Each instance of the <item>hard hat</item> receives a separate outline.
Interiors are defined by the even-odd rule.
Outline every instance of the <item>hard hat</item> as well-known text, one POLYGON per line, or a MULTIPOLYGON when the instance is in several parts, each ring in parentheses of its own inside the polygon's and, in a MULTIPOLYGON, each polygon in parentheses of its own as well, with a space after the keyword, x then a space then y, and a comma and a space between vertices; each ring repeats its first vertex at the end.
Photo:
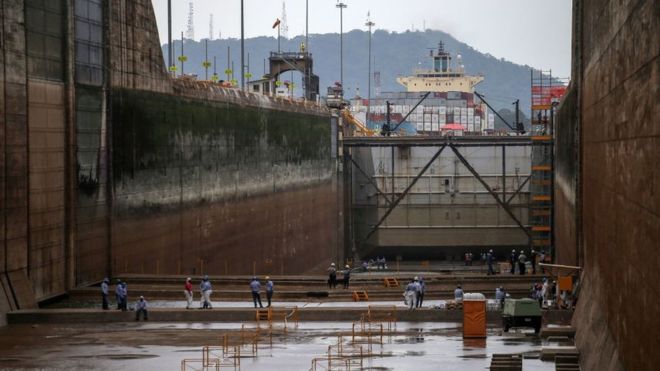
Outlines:
POLYGON ((268 280, 271 278, 269 276, 265 276, 265 279, 268 280))
POLYGON ((257 280, 257 277, 255 276, 254 275, 252 279, 254 280, 257 280))
POLYGON ((331 263, 331 266, 335 266, 335 263, 331 263))
POLYGON ((144 296, 140 296, 140 299, 144 299, 144 296))
POLYGON ((491 248, 489 252, 492 253, 493 253, 493 250, 491 248))
POLYGON ((185 280, 187 281, 191 281, 191 278, 189 277, 185 280))
POLYGON ((517 251, 515 250, 515 249, 511 251, 513 252, 517 251))
POLYGON ((348 265, 346 265, 345 268, 350 268, 350 266, 348 265))
POLYGON ((419 279, 416 275, 414 278, 415 281, 419 280, 419 279))
POLYGON ((204 278, 204 280, 208 280, 209 279, 208 275, 205 275, 204 278))

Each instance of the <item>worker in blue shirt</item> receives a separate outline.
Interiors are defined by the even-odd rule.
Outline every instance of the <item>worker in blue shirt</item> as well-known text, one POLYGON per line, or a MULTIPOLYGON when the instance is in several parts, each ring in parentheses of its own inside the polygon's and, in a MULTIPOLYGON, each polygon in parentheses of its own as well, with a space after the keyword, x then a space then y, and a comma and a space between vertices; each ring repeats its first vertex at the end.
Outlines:
POLYGON ((271 305, 271 301, 274 291, 274 285, 269 276, 266 276, 265 279, 267 281, 266 284, 266 290, 268 305, 266 306, 270 307, 271 305))
POLYGON ((147 321, 148 320, 147 303, 143 296, 140 296, 140 297, 136 304, 136 321, 139 321, 141 313, 143 316, 145 321, 147 321))
POLYGON ((464 293, 462 289, 461 285, 457 285, 457 287, 454 291, 455 300, 457 303, 463 301, 463 297, 464 293))
POLYGON ((349 265, 347 265, 346 264, 345 269, 343 272, 343 287, 344 289, 348 289, 350 280, 351 269, 349 265))
POLYGON ((257 308, 257 302, 259 305, 259 307, 263 308, 263 306, 260 297, 260 293, 261 285, 257 278, 258 277, 253 277, 252 282, 251 280, 250 285, 253 300, 254 304, 254 307, 257 308))
POLYGON ((117 309, 120 310, 122 309, 122 302, 121 298, 122 296, 122 289, 121 285, 122 281, 119 279, 117 279, 115 291, 116 300, 117 304, 117 309))
POLYGON ((417 293, 418 287, 414 279, 407 284, 407 285, 405 289, 404 298, 405 296, 406 305, 408 306, 409 310, 413 310, 415 307, 416 302, 417 298, 417 293))
POLYGON ((212 286, 210 282, 209 278, 206 274, 200 284, 201 298, 202 305, 200 309, 212 309, 212 305, 211 302, 210 297, 212 293, 212 286))
POLYGON ((503 308, 505 297, 505 292, 502 286, 496 288, 495 298, 500 308, 503 308))
POLYGON ((495 273, 493 267, 494 259, 493 250, 491 249, 488 253, 486 258, 488 266, 488 275, 494 275, 495 273))
POLYGON ((417 281, 418 289, 416 303, 416 307, 419 308, 422 306, 424 298, 426 287, 424 279, 420 276, 418 280, 417 281))
POLYGON ((120 294, 121 300, 121 310, 123 311, 127 311, 127 283, 124 281, 123 281, 120 286, 121 286, 121 296, 120 294))
POLYGON ((104 278, 101 284, 102 298, 102 309, 104 310, 108 310, 109 308, 108 300, 109 288, 109 280, 106 276, 106 278, 104 278))

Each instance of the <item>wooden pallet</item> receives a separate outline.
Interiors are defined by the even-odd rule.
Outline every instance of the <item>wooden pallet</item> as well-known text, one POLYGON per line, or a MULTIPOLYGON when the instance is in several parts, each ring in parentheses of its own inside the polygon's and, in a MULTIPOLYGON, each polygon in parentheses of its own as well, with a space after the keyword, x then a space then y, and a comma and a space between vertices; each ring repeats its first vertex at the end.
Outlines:
POLYGON ((395 278, 388 277, 383 279, 384 281, 384 286, 388 288, 398 287, 400 286, 398 280, 395 278))
POLYGON ((353 291, 352 296, 353 300, 357 302, 358 301, 369 301, 367 291, 353 291))
POLYGON ((264 321, 269 321, 271 318, 271 313, 272 313, 270 309, 257 309, 256 314, 256 318, 257 322, 264 321))

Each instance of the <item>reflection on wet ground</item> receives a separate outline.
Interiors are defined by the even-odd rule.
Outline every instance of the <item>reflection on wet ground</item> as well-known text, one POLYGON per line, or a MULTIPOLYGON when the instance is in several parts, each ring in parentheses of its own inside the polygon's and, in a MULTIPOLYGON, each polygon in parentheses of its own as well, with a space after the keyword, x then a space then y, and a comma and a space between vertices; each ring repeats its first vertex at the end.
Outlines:
MULTIPOLYGON (((201 347, 205 345, 219 345, 221 336, 226 332, 239 330, 243 323, 111 323, 94 325, 82 324, 11 325, 0 329, 0 368, 37 368, 120 370, 178 370, 183 359, 202 357, 201 347)), ((472 370, 488 368, 492 353, 525 353, 524 370, 553 370, 555 364, 537 359, 542 341, 532 334, 519 332, 503 334, 500 328, 489 327, 487 339, 466 340, 462 339, 460 323, 398 323, 394 334, 384 336, 382 345, 373 345, 373 352, 379 355, 363 359, 363 370, 472 370)), ((258 356, 241 359, 241 370, 308 370, 314 357, 324 356, 329 345, 336 344, 338 335, 343 335, 345 341, 350 340, 352 322, 304 322, 296 328, 289 327, 286 333, 280 332, 273 335, 272 346, 269 342, 259 343, 258 356)))

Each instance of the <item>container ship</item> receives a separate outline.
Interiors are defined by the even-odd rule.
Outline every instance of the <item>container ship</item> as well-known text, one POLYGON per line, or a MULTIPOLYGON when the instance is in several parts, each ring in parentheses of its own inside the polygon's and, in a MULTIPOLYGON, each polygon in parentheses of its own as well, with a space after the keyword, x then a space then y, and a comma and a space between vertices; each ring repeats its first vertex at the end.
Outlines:
POLYGON ((399 76, 396 81, 407 90, 402 92, 383 92, 370 101, 357 96, 351 100, 351 113, 374 131, 380 131, 387 120, 387 103, 390 102, 390 119, 395 125, 401 122, 397 129, 398 135, 481 135, 493 133, 494 127, 494 115, 488 112, 488 107, 475 99, 474 88, 485 79, 482 75, 466 75, 462 63, 461 55, 457 55, 455 63, 441 40, 436 50, 431 50, 429 56, 432 61, 432 69, 416 69, 412 76, 399 76), (427 91, 429 94, 424 100, 427 91))

